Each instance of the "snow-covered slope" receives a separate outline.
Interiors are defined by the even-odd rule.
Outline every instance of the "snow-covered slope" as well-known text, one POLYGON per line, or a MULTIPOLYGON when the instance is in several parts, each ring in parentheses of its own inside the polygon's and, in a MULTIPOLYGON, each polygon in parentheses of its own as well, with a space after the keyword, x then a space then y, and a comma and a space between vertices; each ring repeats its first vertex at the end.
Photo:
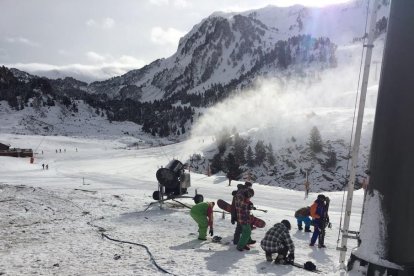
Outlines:
MULTIPOLYGON (((148 204, 153 201, 151 195, 157 188, 155 173, 160 166, 165 166, 173 156, 181 158, 189 155, 189 149, 203 150, 210 143, 194 140, 164 147, 135 150, 124 149, 125 142, 95 139, 0 134, 0 141, 8 141, 13 147, 38 148, 34 164, 30 164, 28 158, 0 157, 0 252, 0 275, 164 275, 152 262, 146 250, 140 246, 114 242, 102 237, 102 233, 111 238, 147 246, 157 264, 163 269, 176 275, 315 275, 292 266, 278 266, 266 262, 263 250, 258 243, 248 252, 239 252, 231 243, 234 228, 227 214, 223 220, 221 213, 215 213, 214 235, 223 236, 223 244, 216 244, 209 241, 201 242, 196 239, 197 227, 185 207, 167 204, 162 211, 156 204, 144 211, 148 204), (41 164, 49 164, 49 170, 42 170, 41 164), (56 153, 57 148, 66 149, 66 152, 56 153)), ((291 235, 295 246, 296 262, 303 263, 309 260, 315 263, 324 275, 338 275, 339 252, 335 250, 341 214, 342 192, 328 192, 324 194, 331 198, 330 218, 334 228, 327 230, 325 242, 327 249, 309 248, 310 233, 298 232, 293 214, 296 210, 313 202, 317 195, 312 192, 306 200, 302 192, 267 186, 254 183, 255 195, 252 200, 257 207, 269 210, 265 213, 256 211, 255 215, 266 221, 266 228, 254 230, 252 236, 259 242, 270 227, 283 219, 289 219, 292 225, 291 235)), ((192 173, 190 195, 194 195, 195 189, 209 201, 215 201, 220 198, 229 201, 236 182, 228 188, 226 178, 192 173)), ((351 229, 358 231, 363 194, 358 190, 354 195, 354 207, 351 219, 351 229)), ((181 201, 188 205, 194 204, 191 199, 181 201)), ((356 246, 356 241, 349 241, 349 248, 356 246)))

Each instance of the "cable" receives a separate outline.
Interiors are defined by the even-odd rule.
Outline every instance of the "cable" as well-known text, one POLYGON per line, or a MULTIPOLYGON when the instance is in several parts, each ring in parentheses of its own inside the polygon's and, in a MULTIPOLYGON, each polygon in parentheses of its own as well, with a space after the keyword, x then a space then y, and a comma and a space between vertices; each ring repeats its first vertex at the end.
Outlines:
MULTIPOLYGON (((149 250, 147 246, 140 244, 126 241, 122 241, 110 238, 110 237, 103 233, 101 233, 102 237, 104 237, 110 240, 123 243, 131 244, 143 247, 145 248, 147 252, 150 257, 152 263, 161 271, 168 274, 175 275, 167 271, 158 265, 155 260, 152 254, 149 250)), ((70 200, 63 198, 52 193, 50 196, 64 201, 69 203, 81 210, 84 213, 88 215, 92 216, 90 212, 85 211, 82 207, 75 203, 70 200)), ((98 228, 99 232, 103 231, 107 231, 105 229, 92 223, 92 222, 100 219, 102 218, 94 218, 88 222, 86 223, 90 226, 94 228, 98 228)))
MULTIPOLYGON (((350 157, 353 138, 354 129, 356 114, 357 106, 361 77, 363 61, 365 46, 364 48, 366 38, 368 22, 370 2, 370 0, 368 0, 364 33, 363 45, 361 53, 361 59, 359 71, 358 81, 356 94, 355 99, 354 111, 352 124, 350 141, 348 155, 350 157)), ((337 247, 339 242, 342 224, 342 218, 344 206, 345 196, 345 186, 344 188, 341 209, 340 224, 338 230, 337 247)), ((348 177, 349 177, 348 172, 350 159, 348 158, 346 169, 345 181, 347 181, 348 177)))
POLYGON ((167 274, 176 275, 174 274, 169 272, 158 265, 155 260, 152 254, 148 248, 148 247, 142 244, 127 241, 123 241, 111 238, 105 234, 103 232, 102 234, 102 238, 106 238, 109 240, 122 243, 130 244, 139 246, 145 248, 147 252, 150 257, 152 263, 161 271, 167 274))

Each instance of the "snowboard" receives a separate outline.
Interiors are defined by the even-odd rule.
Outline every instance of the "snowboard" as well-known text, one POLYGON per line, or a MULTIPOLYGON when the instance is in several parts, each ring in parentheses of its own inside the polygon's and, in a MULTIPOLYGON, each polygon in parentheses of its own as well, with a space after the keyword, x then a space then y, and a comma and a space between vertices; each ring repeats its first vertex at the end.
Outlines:
MULTIPOLYGON (((250 223, 254 226, 260 228, 261 228, 265 227, 266 223, 262 220, 252 215, 250 215, 250 223)), ((231 213, 231 204, 228 203, 223 200, 219 199, 218 198, 217 203, 218 207, 223 210, 228 212, 231 213)))
POLYGON ((326 227, 331 228, 330 225, 328 211, 330 203, 330 201, 329 197, 326 197, 325 202, 325 210, 323 216, 322 228, 320 229, 319 240, 319 244, 324 244, 324 242, 326 231, 326 227))

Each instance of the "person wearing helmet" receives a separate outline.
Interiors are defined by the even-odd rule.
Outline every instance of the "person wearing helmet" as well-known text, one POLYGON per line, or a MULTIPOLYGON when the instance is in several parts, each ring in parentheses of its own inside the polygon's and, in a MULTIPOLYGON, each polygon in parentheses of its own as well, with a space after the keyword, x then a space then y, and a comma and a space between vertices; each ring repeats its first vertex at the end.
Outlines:
POLYGON ((313 246, 314 246, 317 239, 319 238, 319 243, 318 248, 323 248, 327 247, 323 244, 324 237, 319 236, 322 235, 320 234, 324 235, 324 231, 322 231, 324 228, 323 224, 324 224, 325 219, 327 219, 326 205, 325 202, 326 198, 323 194, 319 194, 313 204, 311 205, 310 214, 313 220, 314 230, 314 232, 311 238, 310 244, 308 245, 313 246))
POLYGON ((248 244, 251 238, 251 233, 250 216, 250 212, 252 204, 250 198, 254 196, 254 189, 248 188, 238 192, 236 195, 236 201, 235 203, 237 215, 237 221, 239 225, 240 223, 241 229, 241 236, 237 244, 237 250, 241 251, 246 250, 250 250, 250 247, 246 244, 248 244))
POLYGON ((276 224, 266 232, 265 236, 261 242, 261 248, 265 251, 266 255, 266 260, 270 262, 273 261, 272 256, 273 253, 278 253, 278 254, 275 260, 275 264, 290 264, 294 262, 294 252, 295 248, 292 240, 289 233, 291 229, 291 223, 287 220, 282 220, 281 222, 276 224))

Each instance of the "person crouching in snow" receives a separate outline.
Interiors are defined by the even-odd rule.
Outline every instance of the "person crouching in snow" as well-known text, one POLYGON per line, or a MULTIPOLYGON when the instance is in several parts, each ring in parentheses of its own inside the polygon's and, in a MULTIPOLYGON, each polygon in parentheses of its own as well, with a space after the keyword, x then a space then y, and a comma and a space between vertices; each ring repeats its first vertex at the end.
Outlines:
POLYGON ((198 231, 199 232, 198 239, 201 240, 206 240, 207 234, 207 228, 210 227, 209 233, 212 237, 214 233, 213 230, 213 209, 216 203, 212 202, 200 202, 192 207, 190 211, 190 214, 193 219, 197 222, 199 228, 198 231))
POLYGON ((295 217, 297 220, 298 228, 299 230, 303 230, 302 225, 303 222, 305 225, 305 232, 312 232, 310 229, 311 222, 310 215, 310 207, 308 206, 306 207, 301 208, 295 212, 295 217))
POLYGON ((291 228, 291 223, 287 220, 282 220, 281 222, 276 224, 266 232, 265 236, 261 242, 261 248, 265 251, 266 255, 266 260, 270 262, 272 261, 272 253, 278 253, 278 254, 275 260, 275 264, 289 264, 294 262, 294 252, 295 248, 292 240, 290 236, 289 231, 291 228))
POLYGON ((237 219, 238 222, 241 226, 242 233, 240 238, 237 244, 237 250, 241 251, 246 250, 250 250, 250 247, 247 245, 251 237, 250 214, 250 209, 251 205, 250 198, 254 196, 254 192, 252 188, 248 188, 242 192, 237 193, 236 203, 237 219))

